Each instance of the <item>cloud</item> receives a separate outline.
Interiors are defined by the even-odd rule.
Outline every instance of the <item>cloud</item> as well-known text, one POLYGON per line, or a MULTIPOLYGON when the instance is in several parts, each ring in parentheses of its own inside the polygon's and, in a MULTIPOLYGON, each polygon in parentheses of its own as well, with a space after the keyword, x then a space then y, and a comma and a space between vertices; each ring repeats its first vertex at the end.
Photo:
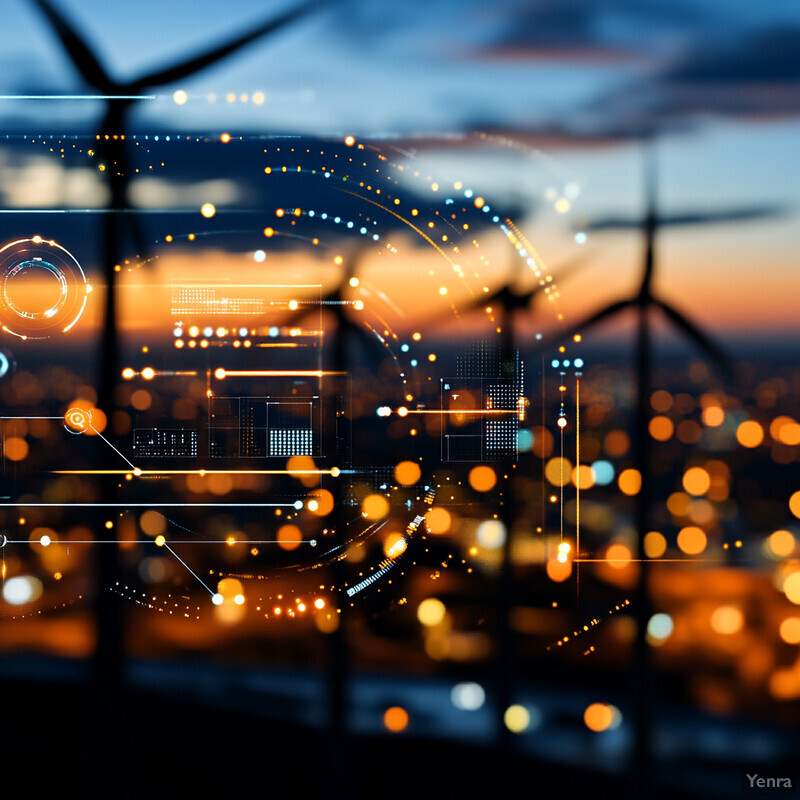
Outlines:
POLYGON ((786 85, 796 86, 800 78, 800 28, 775 27, 756 32, 747 38, 709 48, 698 48, 689 54, 665 76, 671 83, 689 83, 697 85, 738 85, 767 86, 786 85))
MULTIPOLYGON (((586 102, 577 102, 571 111, 521 124, 485 116, 471 121, 471 129, 524 129, 538 141, 577 146, 641 138, 696 127, 707 117, 772 118, 800 115, 800 29, 790 8, 776 0, 767 0, 757 8, 733 1, 729 4, 668 2, 661 0, 535 0, 517 7, 502 35, 478 53, 480 58, 503 58, 540 63, 549 59, 568 59, 577 66, 583 62, 616 59, 624 66, 609 85, 601 88, 586 102)), ((576 71, 575 81, 590 80, 576 71)))
POLYGON ((620 126, 652 133, 661 132, 696 119, 712 116, 747 118, 797 117, 800 110, 800 27, 766 27, 740 36, 728 36, 721 40, 696 43, 658 71, 636 77, 597 98, 582 111, 582 118, 601 130, 606 124, 612 130, 620 126))
POLYGON ((17 160, 9 157, 10 153, 0 151, 0 195, 4 207, 13 208, 102 208, 108 201, 108 188, 94 169, 87 168, 68 169, 55 159, 44 156, 35 156, 17 160))
POLYGON ((664 112, 670 114, 702 112, 735 116, 782 115, 795 115, 800 111, 800 28, 775 27, 755 32, 747 37, 706 48, 699 47, 688 53, 672 68, 666 71, 658 80, 658 87, 664 98, 664 112))
POLYGON ((219 206, 233 205, 242 201, 242 191, 236 181, 224 179, 215 179, 189 183, 181 183, 154 177, 136 178, 131 182, 129 193, 131 203, 138 208, 159 209, 182 208, 200 208, 203 203, 210 202, 219 206))
POLYGON ((651 57, 665 49, 670 49, 692 37, 698 27, 705 27, 707 15, 694 6, 675 0, 668 2, 645 0, 538 0, 515 4, 510 9, 502 33, 484 49, 483 55, 496 58, 508 57, 533 59, 564 58, 580 61, 637 56, 651 57))

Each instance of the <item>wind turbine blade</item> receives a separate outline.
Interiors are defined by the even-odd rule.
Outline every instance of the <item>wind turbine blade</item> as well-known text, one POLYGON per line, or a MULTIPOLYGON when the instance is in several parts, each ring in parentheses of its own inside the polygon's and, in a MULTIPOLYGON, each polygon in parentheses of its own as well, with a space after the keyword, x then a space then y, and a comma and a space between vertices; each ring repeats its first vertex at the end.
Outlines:
POLYGON ((107 73, 87 44, 67 20, 57 10, 49 0, 33 0, 36 5, 47 19, 63 46, 73 64, 87 84, 98 89, 107 94, 115 94, 120 89, 107 73))
MULTIPOLYGON (((496 305, 510 299, 510 307, 506 310, 525 309, 545 287, 538 284, 528 290, 516 292, 513 287, 514 275, 510 281, 491 293, 478 296, 467 305, 460 307, 461 313, 468 313, 474 310, 496 305)), ((590 263, 585 254, 571 259, 553 271, 553 283, 548 285, 559 285, 584 268, 590 263)))
POLYGON ((549 346, 562 341, 566 338, 570 338, 577 334, 583 334, 588 330, 615 316, 629 308, 636 308, 640 305, 637 297, 627 299, 614 302, 583 320, 580 323, 573 326, 567 332, 548 337, 548 340, 537 343, 543 346, 549 346))
POLYGON ((714 361, 727 370, 731 370, 731 363, 726 353, 706 334, 676 309, 665 302, 654 298, 653 303, 660 308, 672 323, 679 329, 714 361))
POLYGON ((336 313, 340 307, 328 304, 338 302, 339 298, 337 291, 335 290, 322 296, 319 300, 309 298, 300 305, 298 309, 280 322, 281 327, 286 327, 291 328, 299 326, 303 321, 312 315, 319 316, 321 310, 331 311, 331 309, 336 309, 331 313, 336 313))
POLYGON ((573 327, 572 333, 581 333, 620 313, 626 309, 637 305, 637 299, 627 299, 612 303, 589 317, 579 324, 573 327))
MULTIPOLYGON (((686 227, 708 225, 757 220, 782 216, 786 210, 779 206, 753 206, 708 212, 696 211, 688 211, 662 216, 658 220, 659 227, 686 227)), ((581 229, 590 232, 599 232, 615 230, 635 230, 641 228, 641 220, 621 217, 611 217, 595 220, 581 229)))
POLYGON ((338 283, 319 298, 318 305, 311 302, 307 305, 301 305, 294 313, 284 320, 282 324, 289 327, 293 327, 312 314, 318 314, 322 310, 326 310, 335 315, 337 319, 346 318, 345 307, 352 302, 346 298, 348 291, 347 287, 352 286, 351 280, 358 277, 358 269, 367 249, 362 247, 351 250, 345 261, 343 273, 338 283))
POLYGON ((133 82, 129 88, 138 90, 148 87, 156 87, 172 83, 190 76, 212 65, 238 50, 258 39, 276 32, 322 6, 321 0, 312 0, 296 7, 279 16, 251 29, 246 33, 226 43, 188 61, 146 75, 133 82))
POLYGON ((488 306, 493 307, 498 304, 505 305, 504 301, 508 290, 508 286, 504 285, 490 294, 483 294, 476 297, 466 304, 459 308, 460 313, 468 313, 478 309, 483 309, 488 306))
MULTIPOLYGON (((575 256, 550 271, 553 278, 552 283, 558 286, 567 281, 591 265, 593 259, 586 252, 575 256)), ((535 290, 536 292, 546 287, 538 286, 535 290)))
POLYGON ((362 357, 370 364, 376 367, 387 357, 388 350, 378 337, 377 333, 370 327, 355 323, 343 310, 336 310, 334 327, 336 331, 336 335, 344 337, 346 347, 352 356, 353 352, 352 347, 358 348, 362 357))

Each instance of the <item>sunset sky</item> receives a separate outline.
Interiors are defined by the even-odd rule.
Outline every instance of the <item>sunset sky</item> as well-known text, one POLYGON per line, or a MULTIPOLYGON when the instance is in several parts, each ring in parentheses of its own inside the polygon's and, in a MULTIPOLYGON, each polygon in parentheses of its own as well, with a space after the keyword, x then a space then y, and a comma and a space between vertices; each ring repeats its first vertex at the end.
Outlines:
MULTIPOLYGON (((590 233, 585 244, 577 245, 573 234, 599 220, 642 216, 642 146, 634 138, 643 132, 658 132, 659 208, 665 214, 753 210, 761 213, 754 220, 664 229, 659 241, 657 289, 722 336, 788 339, 800 329, 796 305, 800 116, 800 9, 789 0, 756 3, 690 0, 571 0, 372 3, 361 0, 321 3, 321 10, 188 80, 153 90, 158 99, 141 101, 133 117, 136 130, 232 131, 239 134, 274 132, 393 139, 430 173, 467 182, 488 197, 513 197, 525 210, 518 222, 558 278, 560 266, 582 257, 584 267, 563 283, 563 310, 573 320, 634 288, 642 256, 638 231, 617 229, 590 233), (546 198, 548 188, 578 187, 568 212, 560 215, 546 198), (495 144, 437 142, 435 136, 491 131, 495 144), (185 90, 188 102, 176 106, 172 92, 185 90)), ((282 3, 141 0, 134 5, 53 0, 82 32, 112 76, 125 80, 192 55, 289 7, 282 3)), ((90 93, 32 2, 11 0, 4 7, 5 26, 18 32, 7 39, 0 60, 0 94, 90 93)), ((41 101, 0 99, 3 132, 93 132, 104 109, 93 101, 41 101)), ((25 174, 6 158, 0 141, 0 177, 6 206, 26 207, 13 199, 15 179, 25 186, 25 174)), ((5 219, 3 237, 15 235, 5 219)))

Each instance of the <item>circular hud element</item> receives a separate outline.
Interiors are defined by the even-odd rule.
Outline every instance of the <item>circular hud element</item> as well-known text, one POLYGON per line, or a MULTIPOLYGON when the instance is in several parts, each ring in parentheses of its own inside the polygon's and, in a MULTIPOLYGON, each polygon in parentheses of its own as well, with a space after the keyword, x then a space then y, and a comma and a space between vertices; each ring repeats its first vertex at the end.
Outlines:
POLYGON ((92 427, 92 416, 90 412, 82 408, 72 407, 66 413, 64 417, 65 422, 64 426, 67 431, 74 434, 80 434, 84 433, 92 427))
POLYGON ((0 249, 0 324, 3 330, 22 339, 43 339, 59 332, 68 332, 77 322, 84 310, 91 287, 87 282, 82 267, 70 252, 54 241, 35 236, 9 243, 0 249))

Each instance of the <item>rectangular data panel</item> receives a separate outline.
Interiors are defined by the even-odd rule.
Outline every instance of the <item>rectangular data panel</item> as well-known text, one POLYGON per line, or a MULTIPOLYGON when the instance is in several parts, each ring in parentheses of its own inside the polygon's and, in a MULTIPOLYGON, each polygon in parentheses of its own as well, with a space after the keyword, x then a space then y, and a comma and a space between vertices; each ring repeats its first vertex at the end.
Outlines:
POLYGON ((170 429, 149 428, 145 429, 134 429, 133 434, 133 452, 135 456, 142 458, 192 458, 198 456, 198 434, 196 430, 190 429, 170 429))
POLYGON ((296 455, 317 456, 321 454, 321 413, 320 398, 316 396, 305 399, 274 397, 215 397, 210 399, 209 433, 209 452, 213 458, 286 458, 296 455))
POLYGON ((441 385, 441 450, 443 461, 469 461, 494 460, 517 456, 517 432, 519 427, 518 406, 520 391, 518 379, 469 377, 442 378, 441 385))

